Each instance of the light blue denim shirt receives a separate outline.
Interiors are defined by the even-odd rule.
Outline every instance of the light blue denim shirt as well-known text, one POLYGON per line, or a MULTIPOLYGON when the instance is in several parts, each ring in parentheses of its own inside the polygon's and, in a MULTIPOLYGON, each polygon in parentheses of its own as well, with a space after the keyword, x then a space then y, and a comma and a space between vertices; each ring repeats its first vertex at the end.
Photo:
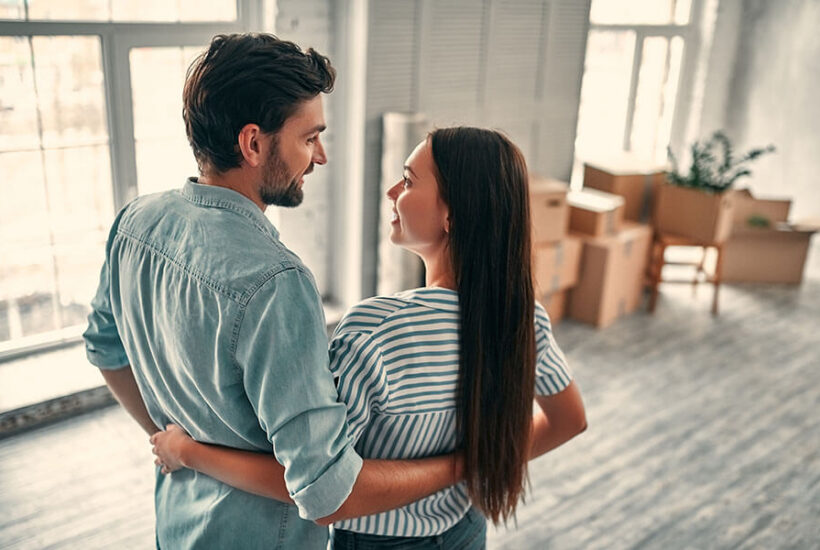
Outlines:
POLYGON ((323 310, 313 278, 302 262, 279 241, 278 232, 253 202, 232 190, 187 181, 182 189, 135 199, 119 213, 110 232, 100 282, 84 336, 89 360, 100 369, 116 369, 130 364, 149 412, 157 427, 176 422, 199 441, 273 454, 286 469, 285 480, 296 507, 246 493, 190 470, 180 470, 168 476, 156 473, 157 544, 166 549, 201 548, 326 548, 327 530, 308 520, 332 514, 348 497, 363 462, 348 443, 345 406, 340 404, 328 365, 327 338, 323 310))

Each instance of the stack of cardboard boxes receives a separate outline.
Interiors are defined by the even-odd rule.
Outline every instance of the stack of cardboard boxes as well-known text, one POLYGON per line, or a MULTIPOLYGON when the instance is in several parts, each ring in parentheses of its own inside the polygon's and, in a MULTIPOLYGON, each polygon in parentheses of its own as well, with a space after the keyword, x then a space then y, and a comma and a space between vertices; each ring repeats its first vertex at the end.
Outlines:
POLYGON ((553 324, 558 323, 564 316, 567 294, 567 289, 575 285, 578 279, 581 248, 581 240, 577 237, 568 235, 569 211, 567 202, 568 184, 559 181, 530 175, 529 181, 533 231, 534 255, 533 263, 536 295, 536 299, 544 305, 553 324))
POLYGON ((651 238, 651 231, 648 226, 624 219, 626 200, 615 194, 592 190, 569 192, 567 183, 531 176, 530 187, 534 242, 534 274, 537 298, 547 309, 554 324, 565 316, 601 327, 607 326, 620 316, 633 311, 640 305, 645 270, 651 238))
POLYGON ((616 194, 592 189, 587 189, 568 194, 568 203, 570 207, 570 231, 581 238, 583 246, 580 272, 577 284, 569 294, 568 317, 605 328, 619 317, 636 310, 640 306, 649 249, 652 236, 650 227, 625 218, 627 212, 635 216, 640 216, 640 210, 626 198, 616 194))

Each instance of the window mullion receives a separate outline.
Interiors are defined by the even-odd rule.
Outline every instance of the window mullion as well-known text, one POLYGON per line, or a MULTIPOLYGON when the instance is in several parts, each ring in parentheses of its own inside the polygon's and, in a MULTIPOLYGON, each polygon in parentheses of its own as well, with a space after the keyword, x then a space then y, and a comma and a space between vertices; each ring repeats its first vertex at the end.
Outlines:
POLYGON ((634 120, 635 108, 639 79, 640 69, 642 61, 643 43, 646 36, 642 30, 635 29, 636 36, 634 49, 628 101, 626 117, 624 126, 623 145, 623 151, 631 151, 631 137, 634 120))
POLYGON ((135 149, 129 57, 129 45, 124 41, 122 36, 111 32, 104 32, 101 36, 105 94, 110 146, 114 209, 118 211, 137 194, 135 149))

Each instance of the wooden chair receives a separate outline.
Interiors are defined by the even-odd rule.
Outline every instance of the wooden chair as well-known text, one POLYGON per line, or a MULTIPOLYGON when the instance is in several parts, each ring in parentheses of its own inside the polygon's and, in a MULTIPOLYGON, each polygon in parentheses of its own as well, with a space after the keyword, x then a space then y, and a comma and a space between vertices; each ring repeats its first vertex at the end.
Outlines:
POLYGON ((713 283, 713 298, 711 312, 714 316, 718 314, 718 300, 722 269, 722 244, 713 243, 709 244, 699 243, 685 237, 655 232, 649 264, 648 276, 650 289, 650 296, 648 306, 648 313, 654 313, 657 301, 660 283, 691 284, 694 291, 700 282, 713 283), (702 249, 702 254, 699 262, 666 262, 665 255, 666 247, 677 246, 698 247, 702 249), (695 275, 692 280, 670 279, 663 279, 662 274, 664 265, 687 265, 695 267, 695 275), (716 248, 717 258, 714 274, 708 275, 704 268, 704 263, 708 248, 716 248))

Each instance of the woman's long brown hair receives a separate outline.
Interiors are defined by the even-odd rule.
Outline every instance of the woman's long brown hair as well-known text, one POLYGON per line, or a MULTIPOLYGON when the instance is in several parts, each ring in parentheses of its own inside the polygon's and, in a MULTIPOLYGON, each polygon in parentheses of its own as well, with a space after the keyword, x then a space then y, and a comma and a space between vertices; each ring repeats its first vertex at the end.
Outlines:
POLYGON ((459 127, 435 130, 429 136, 440 192, 449 209, 449 252, 454 270, 460 305, 460 380, 457 415, 460 446, 464 453, 467 490, 474 505, 496 524, 511 517, 525 488, 527 459, 529 454, 535 370, 534 293, 532 281, 530 217, 526 163, 520 150, 499 132, 475 128, 459 127))

